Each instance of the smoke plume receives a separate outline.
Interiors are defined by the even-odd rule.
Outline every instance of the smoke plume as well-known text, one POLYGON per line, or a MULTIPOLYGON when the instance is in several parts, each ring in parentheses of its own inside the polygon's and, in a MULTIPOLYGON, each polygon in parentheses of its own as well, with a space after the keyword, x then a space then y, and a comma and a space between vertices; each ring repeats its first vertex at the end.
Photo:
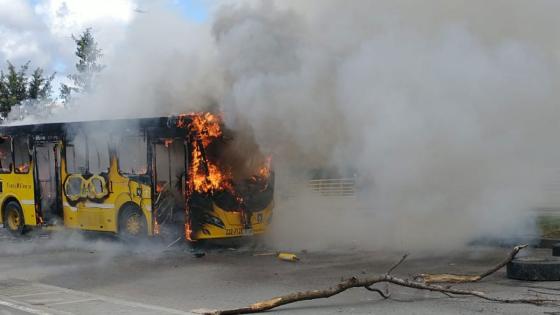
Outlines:
POLYGON ((272 153, 276 169, 278 186, 273 237, 281 245, 299 247, 323 247, 353 244, 370 247, 431 248, 453 248, 482 237, 510 237, 534 233, 532 209, 547 203, 543 190, 560 158, 555 139, 560 132, 558 51, 560 22, 555 15, 560 6, 556 1, 372 1, 314 1, 226 2, 216 8, 210 22, 192 25, 160 4, 146 4, 146 12, 132 21, 124 40, 98 82, 95 93, 78 98, 70 108, 51 119, 102 118, 162 115, 218 107, 224 114, 228 127, 255 138, 262 150, 272 153), (334 167, 355 169, 359 184, 356 200, 324 199, 305 188, 306 169, 334 167))

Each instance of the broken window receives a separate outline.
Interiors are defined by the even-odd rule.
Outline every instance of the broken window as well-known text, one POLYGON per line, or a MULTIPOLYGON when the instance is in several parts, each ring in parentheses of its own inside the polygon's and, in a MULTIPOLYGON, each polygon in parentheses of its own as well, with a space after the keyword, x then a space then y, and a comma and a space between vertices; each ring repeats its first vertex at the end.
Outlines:
POLYGON ((88 169, 87 168, 87 145, 85 136, 83 134, 79 133, 67 144, 66 149, 66 157, 67 169, 68 173, 73 174, 86 174, 88 169))
POLYGON ((11 147, 11 138, 9 137, 0 137, 0 173, 10 173, 11 171, 12 160, 11 147))
POLYGON ((155 152, 157 183, 157 192, 165 188, 165 187, 174 189, 178 191, 182 191, 184 186, 185 166, 186 159, 185 158, 185 146, 182 140, 177 139, 173 140, 167 138, 164 143, 155 145, 155 152))
POLYGON ((35 157, 36 173, 38 176, 40 207, 43 219, 47 222, 55 216, 62 216, 62 209, 57 206, 57 193, 58 193, 56 177, 56 160, 59 159, 57 145, 54 143, 37 143, 35 147, 35 157))
POLYGON ((156 222, 163 224, 174 221, 179 222, 184 221, 184 216, 181 220, 181 215, 184 211, 185 199, 184 201, 185 179, 186 174, 185 169, 186 164, 184 139, 161 139, 161 142, 155 143, 153 152, 155 160, 154 166, 156 185, 155 189, 156 197, 154 204, 156 222))
POLYGON ((108 145, 107 142, 108 136, 104 137, 100 135, 95 135, 97 136, 88 138, 89 168, 89 172, 93 174, 98 174, 104 172, 108 172, 110 164, 108 145))
POLYGON ((14 148, 15 172, 18 173, 24 173, 24 174, 29 172, 30 158, 28 139, 28 137, 15 137, 14 140, 14 148))
POLYGON ((141 136, 129 136, 121 138, 119 145, 117 146, 117 150, 119 169, 121 173, 129 175, 139 175, 146 174, 147 170, 147 143, 145 138, 141 136))

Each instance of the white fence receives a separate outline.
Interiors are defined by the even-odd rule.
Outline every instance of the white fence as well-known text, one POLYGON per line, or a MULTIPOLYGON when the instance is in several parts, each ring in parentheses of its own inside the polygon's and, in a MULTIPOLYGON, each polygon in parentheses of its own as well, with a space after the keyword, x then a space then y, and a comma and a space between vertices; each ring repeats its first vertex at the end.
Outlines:
POLYGON ((347 197, 351 197, 355 196, 356 192, 355 186, 357 181, 353 178, 339 178, 337 179, 314 179, 308 181, 308 185, 312 191, 319 193, 324 196, 347 197))

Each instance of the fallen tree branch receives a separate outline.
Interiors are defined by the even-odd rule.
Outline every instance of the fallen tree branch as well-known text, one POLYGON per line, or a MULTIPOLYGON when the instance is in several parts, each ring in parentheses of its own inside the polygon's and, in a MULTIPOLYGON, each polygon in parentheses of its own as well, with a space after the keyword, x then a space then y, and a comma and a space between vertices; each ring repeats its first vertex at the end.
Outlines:
POLYGON ((397 268, 407 259, 408 255, 408 253, 404 255, 403 255, 401 259, 389 269, 386 273, 386 274, 390 274, 397 268))
MULTIPOLYGON (((208 311, 202 313, 209 315, 227 315, 246 314, 263 312, 284 305, 307 300, 327 298, 338 294, 352 288, 357 288, 361 287, 379 294, 384 298, 389 298, 390 293, 371 287, 378 283, 389 283, 400 286, 422 290, 426 290, 435 292, 439 292, 451 297, 454 295, 463 296, 471 296, 490 301, 504 303, 517 303, 537 305, 542 305, 547 303, 560 302, 560 300, 537 298, 505 298, 489 296, 483 292, 472 290, 460 289, 413 280, 405 279, 393 276, 390 273, 401 264, 407 258, 406 254, 399 262, 389 269, 386 274, 360 279, 355 277, 342 281, 335 286, 320 290, 312 290, 293 293, 258 302, 242 308, 208 311)), ((479 280, 498 270, 510 261, 525 245, 521 245, 514 248, 508 257, 503 262, 484 273, 481 274, 479 280)))
MULTIPOLYGON (((375 292, 385 299, 388 299, 391 295, 389 291, 388 284, 384 293, 381 289, 375 288, 371 286, 365 286, 364 288, 369 291, 375 292)), ((401 259, 390 268, 388 270, 385 275, 389 275, 405 261, 408 256, 408 253, 402 256, 401 259)))
POLYGON ((378 293, 379 295, 385 299, 388 299, 391 295, 387 288, 386 292, 385 292, 380 289, 371 287, 372 286, 367 286, 369 287, 364 287, 366 290, 378 293))
MULTIPOLYGON (((285 295, 262 301, 252 304, 247 307, 207 312, 204 314, 211 315, 223 315, 246 314, 262 312, 284 305, 307 300, 324 298, 328 298, 352 288, 362 287, 367 288, 372 286, 373 284, 385 282, 405 287, 417 289, 456 295, 477 297, 485 300, 504 303, 517 303, 537 305, 542 305, 546 303, 557 302, 560 300, 536 298, 524 298, 514 299, 489 296, 484 293, 479 291, 451 288, 438 285, 432 285, 400 278, 387 274, 363 279, 353 277, 340 283, 335 286, 322 290, 314 290, 298 292, 285 295)), ((375 291, 380 293, 380 289, 375 291)))
POLYGON ((523 245, 519 245, 514 247, 506 257, 499 263, 488 270, 478 275, 463 275, 443 273, 444 274, 419 274, 414 277, 415 281, 423 282, 427 284, 438 283, 464 283, 477 282, 490 275, 502 268, 515 258, 519 251, 527 247, 529 245, 525 244, 523 245))

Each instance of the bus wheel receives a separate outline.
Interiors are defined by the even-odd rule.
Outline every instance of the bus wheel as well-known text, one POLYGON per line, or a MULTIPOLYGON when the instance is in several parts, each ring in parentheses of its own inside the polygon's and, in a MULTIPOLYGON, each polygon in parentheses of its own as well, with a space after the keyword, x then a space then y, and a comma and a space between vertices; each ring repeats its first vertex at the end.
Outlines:
POLYGON ((19 204, 15 201, 11 201, 6 204, 4 211, 4 217, 3 219, 4 225, 12 235, 18 236, 24 234, 24 221, 23 212, 19 204))
POLYGON ((127 240, 138 239, 147 235, 146 221, 143 216, 141 211, 138 207, 134 205, 128 204, 123 207, 120 214, 119 219, 119 234, 123 239, 127 240))

